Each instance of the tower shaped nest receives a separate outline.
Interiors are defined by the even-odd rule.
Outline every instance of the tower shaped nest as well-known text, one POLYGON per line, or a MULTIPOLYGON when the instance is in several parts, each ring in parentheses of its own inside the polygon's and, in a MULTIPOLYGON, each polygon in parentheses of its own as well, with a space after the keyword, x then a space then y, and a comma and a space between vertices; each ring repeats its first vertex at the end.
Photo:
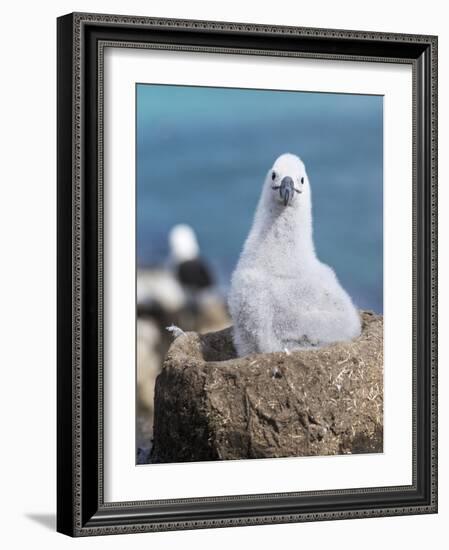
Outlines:
POLYGON ((383 317, 369 312, 361 312, 362 335, 354 340, 321 348, 237 357, 232 342, 232 328, 209 334, 186 333, 174 341, 166 357, 162 371, 156 380, 154 435, 152 462, 169 462, 309 456, 383 452, 383 317))

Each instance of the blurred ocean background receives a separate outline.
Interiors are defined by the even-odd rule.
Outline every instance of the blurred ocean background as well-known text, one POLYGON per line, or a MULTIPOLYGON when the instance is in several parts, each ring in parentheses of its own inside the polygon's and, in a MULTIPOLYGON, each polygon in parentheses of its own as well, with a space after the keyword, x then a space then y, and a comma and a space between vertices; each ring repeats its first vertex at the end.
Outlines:
POLYGON ((196 231, 202 254, 213 268, 221 289, 225 294, 244 241, 248 233, 266 173, 277 156, 285 152, 297 153, 305 162, 312 188, 315 243, 318 257, 332 267, 358 307, 383 312, 383 98, 379 96, 138 84, 137 91, 137 256, 140 268, 163 263, 168 255, 167 233, 176 223, 187 223, 196 231))

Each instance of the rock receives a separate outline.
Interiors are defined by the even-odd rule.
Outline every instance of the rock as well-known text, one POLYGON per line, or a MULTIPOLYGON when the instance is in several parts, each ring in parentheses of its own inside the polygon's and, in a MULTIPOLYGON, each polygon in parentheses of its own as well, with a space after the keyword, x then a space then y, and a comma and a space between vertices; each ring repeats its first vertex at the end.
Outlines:
POLYGON ((136 328, 136 338, 137 342, 136 351, 137 375, 137 386, 138 402, 142 407, 152 411, 154 399, 154 386, 156 378, 160 371, 161 363, 161 357, 158 351, 160 344, 161 337, 159 328, 152 320, 146 319, 137 319, 136 328))
POLYGON ((161 339, 160 331, 155 322, 150 319, 146 319, 138 318, 136 325, 136 345, 137 383, 136 388, 137 392, 136 423, 136 441, 138 446, 145 447, 149 445, 152 437, 154 397, 154 389, 156 378, 160 371, 163 356, 160 351, 161 339))
POLYGON ((352 342, 334 344, 328 347, 283 353, 255 354, 238 359, 232 344, 232 329, 201 335, 189 333, 176 339, 169 349, 163 368, 156 381, 155 400, 154 439, 151 462, 168 462, 326 455, 383 452, 383 318, 370 312, 361 312, 363 327, 361 336, 352 342))

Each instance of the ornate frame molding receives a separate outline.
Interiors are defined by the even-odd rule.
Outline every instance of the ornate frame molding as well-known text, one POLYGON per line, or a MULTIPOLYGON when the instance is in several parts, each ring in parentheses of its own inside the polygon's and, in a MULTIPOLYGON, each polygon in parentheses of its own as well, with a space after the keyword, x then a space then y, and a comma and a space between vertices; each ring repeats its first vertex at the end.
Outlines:
POLYGON ((278 523, 428 513, 437 512, 437 38, 433 36, 292 27, 78 13, 59 18, 58 27, 58 531, 75 536, 278 523), (412 64, 413 70, 413 185, 414 189, 413 222, 413 341, 414 445, 413 483, 410 487, 390 487, 354 490, 240 496, 216 498, 110 503, 104 503, 102 462, 103 444, 103 342, 102 338, 103 308, 103 54, 105 46, 211 52, 215 53, 286 56, 412 64), (295 501, 296 512, 261 513, 260 506, 276 501, 295 501), (222 504, 222 517, 211 517, 194 509, 195 504, 205 506, 222 504), (97 325, 91 337, 92 318, 86 314, 86 304, 96 299, 97 325), (83 419, 88 413, 97 415, 95 429, 87 427, 83 419), (336 503, 335 511, 325 511, 323 502, 336 503), (165 516, 160 510, 153 514, 152 507, 172 508, 165 516), (85 236, 87 232, 95 244, 87 245, 85 236), (182 33, 184 42, 177 43, 178 33, 182 33), (94 122, 89 118, 92 112, 97 113, 94 122), (149 37, 142 42, 143 32, 149 37), (130 39, 139 30, 137 39, 130 39), (355 499, 361 504, 354 508, 355 499))

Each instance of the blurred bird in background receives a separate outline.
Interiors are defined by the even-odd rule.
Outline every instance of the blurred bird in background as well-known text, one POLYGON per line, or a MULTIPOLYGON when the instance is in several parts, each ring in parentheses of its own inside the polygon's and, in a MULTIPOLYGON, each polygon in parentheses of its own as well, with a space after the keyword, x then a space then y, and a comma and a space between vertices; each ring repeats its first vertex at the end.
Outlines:
POLYGON ((198 241, 194 231, 188 224, 180 224, 173 227, 169 235, 169 243, 172 263, 178 281, 184 288, 193 291, 198 291, 212 287, 215 283, 213 275, 205 261, 200 256, 200 251, 198 241))
POLYGON ((175 327, 183 332, 192 331, 202 333, 219 330, 229 325, 230 321, 224 299, 216 285, 216 279, 206 260, 201 257, 199 243, 193 227, 185 224, 177 224, 168 233, 169 256, 164 265, 138 269, 136 294, 137 304, 137 463, 147 463, 150 454, 153 428, 154 390, 156 379, 161 369, 163 361, 175 334, 173 330, 166 330, 175 327))

